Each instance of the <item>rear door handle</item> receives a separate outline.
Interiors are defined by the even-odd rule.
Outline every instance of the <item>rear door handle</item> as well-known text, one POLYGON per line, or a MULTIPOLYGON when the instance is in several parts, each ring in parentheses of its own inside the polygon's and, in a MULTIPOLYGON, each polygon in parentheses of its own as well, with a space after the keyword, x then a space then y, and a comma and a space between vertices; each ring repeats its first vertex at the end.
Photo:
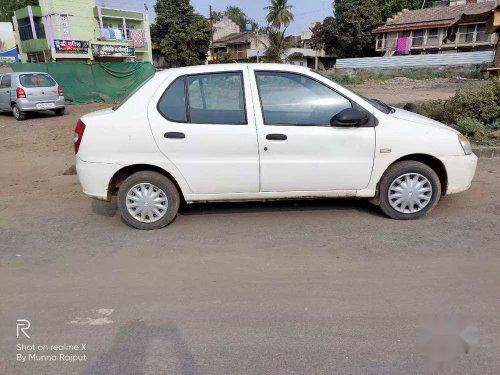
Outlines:
POLYGON ((185 139, 186 137, 184 133, 178 132, 168 132, 164 134, 164 137, 170 139, 185 139))
POLYGON ((287 136, 284 134, 268 134, 266 137, 267 140, 275 140, 282 141, 287 140, 287 136))

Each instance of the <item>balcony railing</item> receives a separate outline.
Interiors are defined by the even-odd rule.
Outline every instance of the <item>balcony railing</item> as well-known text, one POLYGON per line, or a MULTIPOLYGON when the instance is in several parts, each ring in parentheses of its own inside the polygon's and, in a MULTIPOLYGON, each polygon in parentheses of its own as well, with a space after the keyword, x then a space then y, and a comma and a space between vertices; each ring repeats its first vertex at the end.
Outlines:
POLYGON ((246 50, 244 51, 231 51, 229 52, 231 60, 232 59, 247 59, 247 52, 246 50))

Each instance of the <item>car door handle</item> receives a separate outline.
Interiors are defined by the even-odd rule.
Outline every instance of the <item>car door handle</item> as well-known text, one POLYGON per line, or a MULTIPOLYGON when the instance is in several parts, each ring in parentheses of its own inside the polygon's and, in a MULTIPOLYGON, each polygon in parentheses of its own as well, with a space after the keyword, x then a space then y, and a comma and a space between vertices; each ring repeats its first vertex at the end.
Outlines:
POLYGON ((168 132, 164 134, 164 137, 170 139, 185 139, 186 137, 184 133, 178 132, 168 132))
POLYGON ((287 140, 287 135, 283 134, 268 134, 266 137, 267 140, 275 140, 282 141, 287 140))

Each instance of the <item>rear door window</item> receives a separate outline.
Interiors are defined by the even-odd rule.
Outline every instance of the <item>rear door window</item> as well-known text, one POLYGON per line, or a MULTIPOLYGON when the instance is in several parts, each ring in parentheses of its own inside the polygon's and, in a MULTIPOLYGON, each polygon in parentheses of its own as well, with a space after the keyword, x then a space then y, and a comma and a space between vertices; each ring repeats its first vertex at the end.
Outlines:
POLYGON ((0 83, 0 88, 10 88, 11 86, 11 76, 9 74, 5 74, 7 75, 2 76, 0 83))
POLYGON ((46 74, 24 74, 20 76, 20 81, 21 85, 27 88, 46 87, 52 87, 56 85, 55 79, 46 74))

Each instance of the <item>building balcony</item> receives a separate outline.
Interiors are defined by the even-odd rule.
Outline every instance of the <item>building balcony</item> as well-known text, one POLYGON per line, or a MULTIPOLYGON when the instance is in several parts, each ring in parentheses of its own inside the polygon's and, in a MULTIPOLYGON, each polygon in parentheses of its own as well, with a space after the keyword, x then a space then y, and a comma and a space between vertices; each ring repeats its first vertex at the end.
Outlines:
MULTIPOLYGON (((421 36, 413 37, 409 37, 409 49, 417 51, 429 49, 455 49, 463 47, 469 47, 473 48, 477 46, 493 45, 496 43, 492 34, 480 33, 457 33, 456 38, 454 42, 448 41, 444 44, 443 37, 427 37, 421 36)), ((376 52, 384 52, 390 50, 397 50, 397 42, 398 38, 389 38, 387 39, 378 39, 376 43, 376 52)))

